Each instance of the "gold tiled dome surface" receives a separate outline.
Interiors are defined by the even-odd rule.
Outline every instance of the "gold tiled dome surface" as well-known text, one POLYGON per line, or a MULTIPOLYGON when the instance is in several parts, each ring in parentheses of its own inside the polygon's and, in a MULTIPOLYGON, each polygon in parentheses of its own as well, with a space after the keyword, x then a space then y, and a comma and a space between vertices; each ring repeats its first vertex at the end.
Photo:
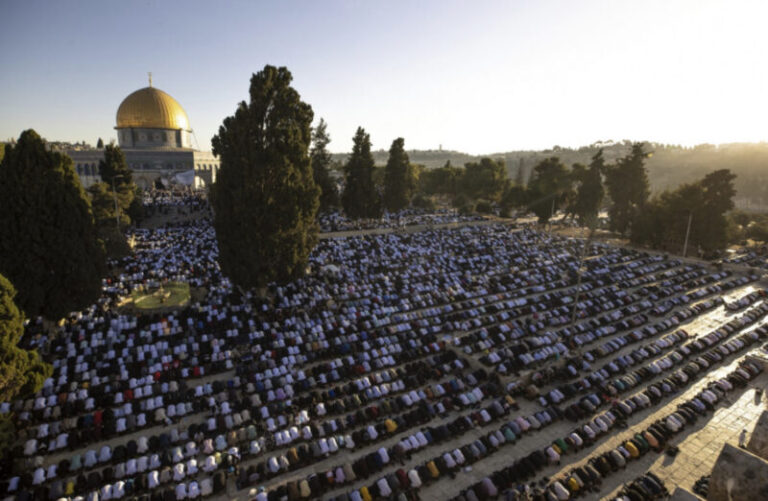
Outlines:
POLYGON ((133 127, 140 128, 179 129, 190 130, 189 121, 186 113, 179 103, 168 94, 154 87, 145 87, 134 92, 126 97, 120 105, 117 112, 117 128, 133 127))

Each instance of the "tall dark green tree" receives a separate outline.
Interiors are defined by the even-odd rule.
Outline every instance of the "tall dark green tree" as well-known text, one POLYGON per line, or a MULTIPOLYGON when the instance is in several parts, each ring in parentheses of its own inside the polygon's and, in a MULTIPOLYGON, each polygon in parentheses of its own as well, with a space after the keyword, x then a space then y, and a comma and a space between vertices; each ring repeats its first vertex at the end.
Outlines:
POLYGON ((728 170, 720 170, 709 174, 699 182, 682 185, 675 190, 665 192, 644 206, 633 222, 630 237, 633 243, 682 254, 684 248, 689 255, 700 250, 705 255, 723 250, 728 244, 728 222, 726 213, 732 209, 735 192, 733 183, 735 176, 728 170), (685 249, 686 234, 688 234, 688 247, 685 249), (690 220, 690 232, 687 231, 690 220))
POLYGON ((104 144, 102 139, 103 138, 99 137, 97 143, 97 149, 101 149, 104 148, 104 144))
POLYGON ((114 179, 116 187, 123 185, 132 185, 132 172, 128 166, 125 156, 120 147, 113 144, 108 144, 104 149, 104 157, 99 163, 99 174, 103 182, 111 186, 114 179))
POLYGON ((31 395, 42 387, 43 382, 52 374, 52 367, 48 364, 44 363, 36 351, 26 350, 19 346, 24 330, 23 326, 24 318, 14 301, 16 291, 8 280, 0 274, 0 401, 8 402, 17 396, 31 395))
POLYGON ((498 202, 500 200, 507 182, 507 175, 504 160, 485 157, 478 162, 472 162, 465 164, 465 172, 462 181, 462 190, 465 195, 474 199, 483 199, 494 202, 498 202))
POLYGON ((270 281, 285 282, 304 274, 310 253, 317 240, 316 214, 319 204, 319 190, 314 181, 309 155, 313 114, 311 106, 301 100, 299 93, 291 86, 292 74, 285 68, 268 65, 252 76, 250 84, 250 102, 241 102, 233 116, 227 117, 212 140, 213 151, 222 160, 217 180, 211 189, 211 202, 215 216, 214 221, 220 252, 219 260, 223 272, 241 287, 263 289, 270 281))
POLYGON ((706 208, 716 214, 724 214, 734 208, 734 204, 733 199, 736 194, 734 183, 736 176, 728 169, 721 169, 708 174, 702 179, 701 184, 703 191, 704 203, 706 208))
POLYGON ((699 183, 702 192, 701 197, 701 206, 692 213, 692 227, 697 229, 695 244, 706 253, 724 250, 728 243, 728 222, 726 214, 734 208, 733 198, 736 194, 734 182, 737 176, 727 169, 722 169, 707 174, 699 183))
POLYGON ((32 129, 23 132, 15 146, 6 146, 6 154, 0 166, 0 271, 14 284, 18 291, 17 303, 29 316, 41 315, 51 320, 58 320, 69 312, 83 308, 99 298, 105 261, 103 248, 97 238, 90 203, 75 172, 71 159, 65 155, 48 151, 42 139, 32 129))
POLYGON ((336 183, 330 175, 330 169, 332 162, 332 157, 326 146, 330 143, 330 137, 327 131, 327 124, 321 117, 320 121, 313 131, 313 142, 310 154, 312 169, 315 182, 320 189, 320 211, 327 211, 340 205, 338 189, 336 183))
MULTIPOLYGON (((15 398, 31 396, 42 387, 45 380, 52 375, 52 367, 42 361, 37 351, 24 349, 19 346, 23 333, 23 315, 14 302, 16 292, 11 283, 0 274, 0 401, 9 402, 15 398)), ((14 421, 9 414, 0 414, 0 458, 4 458, 9 448, 16 441, 14 421)))
POLYGON ((632 223, 647 201, 650 191, 647 170, 644 164, 649 153, 645 151, 643 143, 634 143, 629 154, 619 160, 616 165, 606 169, 606 185, 612 204, 609 209, 610 223, 610 229, 624 235, 630 231, 632 223))
POLYGON ((573 168, 575 180, 578 185, 573 207, 573 213, 578 217, 581 224, 587 224, 588 221, 593 221, 597 219, 599 210, 604 197, 604 191, 602 183, 602 173, 605 169, 605 164, 603 156, 603 151, 601 148, 593 157, 587 169, 582 170, 573 168))
POLYGON ((127 214, 128 209, 133 201, 135 194, 136 185, 133 181, 131 169, 128 166, 124 153, 118 145, 110 144, 104 148, 104 159, 100 160, 99 165, 99 173, 102 180, 107 186, 109 190, 114 189, 118 203, 118 207, 121 213, 121 218, 127 214))
POLYGON ((130 254, 130 248, 124 234, 120 229, 130 224, 131 220, 129 216, 121 210, 118 201, 117 212, 115 206, 116 197, 111 188, 105 182, 92 184, 87 190, 91 198, 91 205, 98 237, 103 243, 108 257, 122 257, 130 254))
POLYGON ((560 209, 566 203, 571 184, 571 177, 567 168, 558 157, 549 157, 542 160, 534 167, 528 187, 529 195, 529 208, 538 218, 540 223, 546 223, 554 212, 560 209))
POLYGON ((414 170, 411 165, 407 154, 404 148, 404 138, 398 138, 393 141, 390 149, 388 161, 385 168, 384 187, 384 204, 388 211, 395 212, 408 207, 411 198, 416 187, 416 180, 414 174, 414 170))
POLYGON ((374 161, 371 151, 371 143, 370 136, 359 126, 353 139, 353 151, 345 167, 345 185, 342 197, 342 205, 347 216, 353 218, 375 218, 381 216, 381 200, 373 179, 374 161))

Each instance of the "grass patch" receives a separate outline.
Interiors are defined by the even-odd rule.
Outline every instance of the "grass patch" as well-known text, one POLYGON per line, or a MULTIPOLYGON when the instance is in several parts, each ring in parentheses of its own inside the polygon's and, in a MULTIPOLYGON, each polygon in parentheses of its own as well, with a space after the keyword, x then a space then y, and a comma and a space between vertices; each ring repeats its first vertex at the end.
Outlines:
POLYGON ((191 297, 189 284, 180 282, 172 282, 165 285, 160 289, 151 292, 145 291, 133 291, 131 296, 134 307, 144 310, 171 308, 182 306, 188 303, 191 297))

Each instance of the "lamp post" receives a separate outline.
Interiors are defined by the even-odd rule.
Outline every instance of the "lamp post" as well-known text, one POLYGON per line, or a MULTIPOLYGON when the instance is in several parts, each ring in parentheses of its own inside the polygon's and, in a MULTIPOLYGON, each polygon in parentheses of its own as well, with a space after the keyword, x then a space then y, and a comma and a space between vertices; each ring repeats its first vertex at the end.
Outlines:
POLYGON ((125 176, 119 175, 112 177, 111 184, 112 182, 112 188, 114 205, 116 221, 116 226, 118 233, 119 231, 120 221, 120 217, 117 198, 116 194, 115 181, 116 178, 122 178, 125 176))
POLYGON ((684 243, 683 252, 682 256, 685 258, 687 254, 687 250, 692 220, 692 209, 689 213, 684 243))

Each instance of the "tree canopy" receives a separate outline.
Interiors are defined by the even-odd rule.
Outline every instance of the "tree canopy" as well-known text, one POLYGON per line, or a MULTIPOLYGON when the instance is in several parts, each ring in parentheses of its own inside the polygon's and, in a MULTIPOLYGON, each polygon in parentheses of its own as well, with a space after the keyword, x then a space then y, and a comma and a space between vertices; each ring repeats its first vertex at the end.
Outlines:
POLYGON ((393 141, 390 149, 388 161, 385 167, 384 188, 384 204, 388 211, 395 212, 404 209, 408 206, 416 186, 415 168, 411 166, 408 156, 404 148, 404 138, 398 138, 393 141))
POLYGON ((319 190, 314 181, 309 155, 313 111, 309 104, 302 101, 299 94, 291 85, 292 75, 286 68, 268 65, 252 76, 250 84, 250 102, 241 102, 233 116, 226 117, 212 141, 214 153, 222 160, 217 180, 211 189, 211 203, 215 213, 214 224, 219 245, 221 270, 239 286, 262 288, 272 281, 285 282, 303 274, 317 237, 316 215, 319 204, 319 190))
POLYGON ((314 129, 312 138, 313 142, 310 154, 314 180, 320 190, 319 211, 327 211, 340 205, 338 189, 336 184, 330 175, 330 170, 332 162, 332 157, 326 147, 330 142, 330 137, 327 131, 327 123, 321 118, 319 123, 314 129))
POLYGON ((534 168, 528 185, 529 208, 538 218, 540 223, 546 223, 549 219, 564 203, 567 198, 567 193, 570 188, 571 180, 567 167, 562 163, 558 157, 549 157, 539 162, 534 168))
POLYGON ((735 175, 728 170, 718 170, 707 175, 701 180, 695 183, 683 185, 675 190, 665 192, 648 203, 636 217, 630 236, 632 243, 675 252, 683 252, 689 219, 691 223, 688 246, 689 251, 701 251, 703 256, 718 252, 724 249, 728 243, 728 220, 725 214, 733 208, 734 186, 735 175))
POLYGON ((630 230, 633 222, 647 201, 650 193, 648 177, 644 163, 649 154, 644 149, 643 143, 634 143, 629 154, 619 160, 616 165, 606 169, 606 184, 612 203, 609 209, 610 228, 625 236, 630 230))
POLYGON ((23 324, 24 318, 14 301, 16 291, 8 280, 0 274, 0 402, 10 402, 14 397, 30 395, 39 390, 44 382, 52 373, 52 367, 48 364, 44 363, 37 352, 23 349, 19 346, 24 330, 23 324))
POLYGON ((127 212, 121 211, 119 199, 116 213, 115 206, 115 199, 119 197, 112 193, 112 187, 102 182, 91 185, 87 190, 91 198, 91 205, 97 234, 104 244, 107 255, 111 257, 120 257, 130 254, 130 249, 125 236, 119 229, 131 223, 127 212))
POLYGON ((99 163, 99 174, 103 182, 111 186, 114 180, 116 188, 123 185, 127 186, 131 185, 133 181, 132 176, 132 172, 128 166, 125 156, 120 147, 113 144, 109 144, 104 149, 104 157, 99 163))
MULTIPOLYGON (((136 195, 136 186, 133 181, 131 169, 128 167, 125 155, 119 146, 112 144, 108 144, 104 149, 104 159, 99 162, 99 173, 102 180, 106 185, 106 190, 110 191, 114 188, 120 217, 121 224, 129 225, 131 221, 128 212, 133 202, 136 195)), ((116 220, 113 214, 112 219, 116 220)))
POLYGON ((370 136, 359 126, 353 139, 353 150, 345 167, 345 185, 342 197, 342 205, 347 216, 351 218, 372 218, 379 217, 381 213, 381 202, 379 193, 374 182, 374 161, 371 152, 371 143, 370 136))
POLYGON ((602 174, 605 170, 605 164, 603 156, 603 151, 599 150, 593 157, 589 166, 585 169, 578 169, 575 164, 572 170, 573 180, 578 184, 574 201, 572 211, 582 224, 597 220, 598 214, 604 198, 604 191, 602 183, 602 174))
POLYGON ((46 150, 44 142, 32 129, 23 132, 16 144, 6 146, 6 154, 0 166, 0 271, 14 284, 18 291, 18 305, 29 315, 41 315, 52 320, 58 320, 69 312, 83 308, 96 300, 100 294, 105 261, 103 248, 97 238, 90 204, 68 156, 46 150))
POLYGON ((419 186, 421 191, 428 195, 441 195, 456 196, 459 190, 461 178, 464 176, 464 169, 460 167, 451 166, 450 160, 444 166, 431 169, 424 169, 419 178, 419 186))
POLYGON ((465 195, 474 199, 483 199, 495 202, 500 200, 504 190, 507 177, 506 172, 505 164, 503 159, 492 159, 488 157, 482 157, 479 162, 472 162, 465 164, 465 170, 461 185, 465 195))

